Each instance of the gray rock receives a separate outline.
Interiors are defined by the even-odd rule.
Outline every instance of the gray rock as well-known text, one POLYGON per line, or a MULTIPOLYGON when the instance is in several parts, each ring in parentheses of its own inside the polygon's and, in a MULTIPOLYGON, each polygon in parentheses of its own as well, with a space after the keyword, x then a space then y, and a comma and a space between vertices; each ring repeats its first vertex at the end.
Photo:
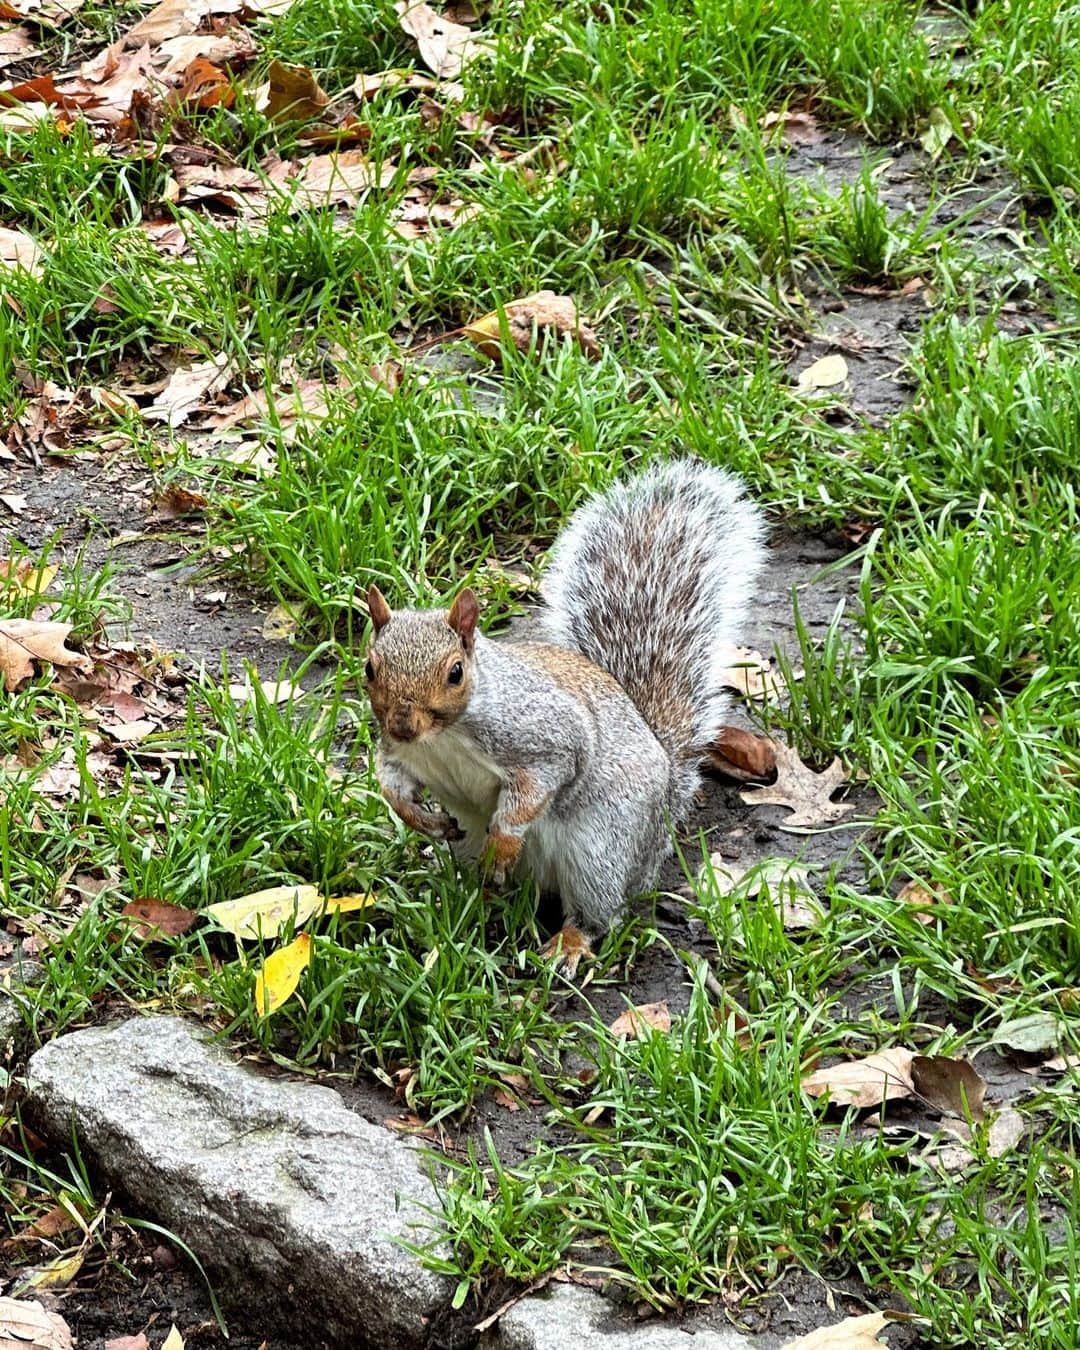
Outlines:
POLYGON ((150 1017, 61 1036, 34 1054, 29 1065, 31 1119, 58 1144, 70 1143, 72 1125, 92 1165, 150 1217, 181 1237, 217 1277, 225 1300, 245 1304, 247 1316, 265 1309, 267 1324, 290 1326, 300 1343, 407 1350, 424 1345, 428 1320, 444 1306, 454 1286, 422 1265, 393 1239, 424 1241, 430 1236, 424 1205, 438 1213, 437 1197, 412 1148, 348 1110, 331 1088, 259 1076, 178 1017, 150 1017))
POLYGON ((515 1305, 481 1341, 482 1350, 596 1350, 749 1350, 752 1342, 735 1331, 697 1330, 655 1320, 639 1323, 620 1318, 610 1302, 589 1289, 569 1284, 555 1284, 544 1294, 530 1297, 515 1305))

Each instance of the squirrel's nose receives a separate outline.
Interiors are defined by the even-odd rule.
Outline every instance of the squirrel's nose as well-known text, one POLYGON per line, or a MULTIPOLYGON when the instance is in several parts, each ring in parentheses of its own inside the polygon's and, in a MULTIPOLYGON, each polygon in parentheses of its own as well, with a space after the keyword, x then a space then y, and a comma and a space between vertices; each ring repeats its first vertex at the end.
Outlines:
POLYGON ((417 731, 414 714, 414 710, 412 704, 404 704, 395 709, 390 720, 390 733, 397 740, 410 741, 416 737, 417 731))

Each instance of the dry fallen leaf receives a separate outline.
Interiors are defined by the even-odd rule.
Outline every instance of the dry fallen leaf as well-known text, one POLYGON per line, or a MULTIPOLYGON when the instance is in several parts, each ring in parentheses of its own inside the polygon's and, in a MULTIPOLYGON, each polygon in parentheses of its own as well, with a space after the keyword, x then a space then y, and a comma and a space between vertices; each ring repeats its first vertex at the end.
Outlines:
POLYGON ((269 640, 286 640, 297 631, 301 620, 301 610, 295 605, 277 604, 269 611, 261 627, 261 636, 269 640))
POLYGON ((141 899, 124 904, 120 914, 132 921, 131 932, 133 936, 146 940, 158 940, 163 937, 179 936, 187 932, 195 922, 198 916, 197 912, 176 904, 154 899, 141 899))
POLYGON ((806 391, 835 386, 844 382, 848 376, 848 366, 843 356, 838 354, 830 354, 814 362, 800 373, 797 380, 798 390, 806 391))
POLYGON ((24 270, 34 277, 40 277, 42 270, 42 252, 35 240, 23 231, 0 226, 0 267, 14 268, 24 270))
POLYGON ((272 60, 268 72, 268 85, 263 111, 271 121, 307 121, 321 116, 331 99, 321 88, 311 70, 305 66, 288 66, 276 60, 272 60))
POLYGON ((161 1350, 185 1350, 185 1340, 174 1324, 172 1324, 169 1332, 162 1343, 161 1350))
POLYGON ((890 1319, 886 1313, 873 1313, 844 1319, 838 1323, 823 1327, 785 1343, 780 1350, 881 1350, 881 1343, 878 1339, 878 1333, 884 1329, 890 1319))
POLYGON ((931 1105, 948 1114, 963 1117, 969 1114, 975 1120, 982 1119, 986 1083, 970 1063, 963 1059, 941 1056, 917 1056, 912 1060, 911 1077, 915 1092, 931 1105))
POLYGON ((816 1071, 802 1079, 801 1088, 814 1098, 828 1094, 831 1103, 837 1106, 874 1107, 887 1100, 911 1097, 913 1090, 911 1067, 915 1052, 896 1047, 853 1061, 848 1061, 816 1071))
POLYGON ((46 591, 59 570, 58 564, 37 565, 27 556, 16 561, 12 559, 0 559, 0 592, 9 597, 14 596, 23 597, 40 595, 46 591))
POLYGON ((991 1043, 1004 1044, 1013 1049, 1028 1053, 1037 1053, 1054 1048, 1059 1044, 1062 1030, 1057 1014, 1053 1012, 1036 1012, 1002 1022, 994 1033, 991 1043))
POLYGON ((748 865, 726 861, 719 852, 711 853, 706 869, 710 875, 702 877, 705 884, 711 883, 720 895, 740 893, 747 898, 754 898, 767 888, 771 897, 779 902, 784 929, 799 929, 815 927, 821 923, 824 911, 809 884, 808 870, 790 859, 778 858, 763 859, 748 865))
POLYGON ((932 883, 930 889, 914 879, 903 886, 896 896, 898 902, 912 906, 915 912, 913 916, 917 922, 925 926, 932 926, 935 922, 935 911, 938 907, 950 905, 952 901, 951 897, 939 883, 932 883))
POLYGON ((135 1335, 119 1337, 105 1341, 104 1350, 151 1350, 145 1334, 141 1332, 135 1335))
POLYGON ((618 1038, 644 1038, 653 1030, 668 1033, 671 1029, 671 1018, 667 1001, 639 1005, 627 1009, 610 1024, 609 1031, 618 1038))
POLYGON ((824 139, 824 134, 816 118, 810 112, 786 110, 782 113, 768 113, 760 120, 759 125, 764 132, 778 127, 782 137, 793 145, 817 145, 824 139))
POLYGON ((85 655, 70 650, 64 644, 74 625, 54 622, 13 618, 0 620, 0 674, 3 678, 3 687, 9 692, 16 690, 33 675, 34 661, 46 661, 55 666, 70 666, 89 672, 93 664, 85 655))
POLYGON ((31 1246, 38 1243, 43 1239, 50 1239, 79 1226, 70 1209, 62 1205, 55 1205, 18 1232, 0 1243, 0 1250, 10 1254, 25 1246, 31 1246))
POLYGON ((396 0, 395 6, 402 30, 416 40, 421 57, 427 66, 441 79, 450 79, 458 76, 469 63, 488 49, 488 44, 475 38, 469 28, 441 16, 428 3, 414 3, 410 0, 396 0))
POLYGON ((767 780, 776 772, 775 746, 771 739, 734 726, 723 726, 711 744, 707 747, 705 763, 714 770, 739 781, 767 780))
POLYGON ((57 1314, 47 1311, 39 1301, 2 1297, 0 1301, 0 1350, 72 1350, 72 1337, 66 1322, 57 1314))
MULTIPOLYGON (((263 680, 258 684, 263 696, 270 703, 276 705, 301 697, 304 692, 301 686, 283 678, 282 680, 263 680)), ((254 702, 256 698, 255 687, 249 683, 236 682, 228 686, 229 695, 234 701, 242 704, 254 702)))
POLYGON ((283 1005, 297 989, 303 971, 310 965, 312 941, 310 934, 302 933, 285 946, 275 951, 268 957, 256 977, 254 996, 256 1010, 260 1016, 270 1015, 283 1005))
POLYGON ((153 421, 162 421, 171 427, 179 426, 194 413, 208 396, 224 388, 232 377, 232 370, 228 357, 222 354, 211 360, 187 367, 179 367, 172 372, 165 387, 150 406, 143 411, 144 418, 153 421))
POLYGON ((726 655, 729 663, 723 677, 723 686, 736 690, 749 700, 778 702, 785 695, 786 687, 782 676, 772 669, 770 660, 757 651, 749 648, 731 646, 726 655))
MULTIPOLYGON (((942 1129, 957 1140, 939 1147, 932 1155, 946 1171, 959 1171, 978 1159, 978 1155, 972 1144, 971 1129, 963 1118, 942 1120, 942 1129)), ((992 1120, 986 1133, 985 1146, 986 1154, 992 1158, 997 1158, 1012 1150, 1024 1135, 1026 1124, 1023 1116, 1014 1108, 1006 1107, 1000 1110, 992 1120)))
MULTIPOLYGON (((63 1254, 44 1264, 21 1270, 16 1288, 20 1293, 30 1289, 62 1289, 71 1283, 79 1273, 85 1260, 85 1252, 80 1250, 70 1254, 63 1254)), ((3 1350, 4 1341, 0 1336, 0 1350, 3 1350)))
POLYGON ((541 331, 548 329, 573 336, 585 353, 593 359, 599 358, 600 350, 595 334, 581 319, 576 303, 571 297, 558 295, 548 289, 507 304, 502 310, 493 311, 467 324, 462 331, 487 356, 497 359, 501 353, 504 320, 510 340, 519 351, 528 352, 541 331))
POLYGON ((794 812, 780 823, 779 828, 785 830, 813 827, 840 819, 855 808, 851 802, 832 802, 831 794, 848 781, 848 773, 838 757, 819 774, 803 763, 797 751, 776 742, 777 779, 773 786, 747 789, 740 793, 742 801, 751 806, 777 805, 789 808, 794 812))
POLYGON ((199 493, 183 487, 174 481, 152 499, 152 505, 157 515, 165 519, 175 519, 205 511, 208 505, 206 497, 199 493))

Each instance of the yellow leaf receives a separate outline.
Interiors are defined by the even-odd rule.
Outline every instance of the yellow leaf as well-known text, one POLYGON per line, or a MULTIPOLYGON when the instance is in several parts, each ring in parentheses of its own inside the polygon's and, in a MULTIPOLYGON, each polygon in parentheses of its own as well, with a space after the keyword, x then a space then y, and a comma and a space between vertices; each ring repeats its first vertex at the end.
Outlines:
POLYGON ((274 887, 231 900, 213 904, 205 910, 219 925, 241 940, 254 940, 277 935, 291 918, 294 927, 300 927, 323 903, 317 888, 312 885, 284 885, 274 887))
POLYGON ((169 1333, 162 1344, 161 1350, 185 1350, 185 1340, 173 1323, 169 1333))
POLYGON ((832 354, 821 358, 802 371, 798 376, 797 385, 800 390, 805 391, 834 386, 842 383, 848 378, 848 367, 843 355, 832 354))
POLYGON ((36 596, 46 591, 59 570, 58 565, 46 565, 34 566, 27 558, 16 563, 13 559, 0 560, 0 590, 13 597, 36 596))
POLYGON ((311 961, 311 935, 303 933, 286 946, 269 955, 257 976, 255 986, 255 1006, 260 1016, 270 1015, 284 1004, 296 989, 303 971, 311 961))
POLYGON ((330 897, 325 900, 325 911, 351 912, 360 910, 375 905, 375 898, 373 894, 367 893, 359 893, 351 895, 335 897, 330 897))
POLYGON ((63 1287, 69 1284, 79 1272, 85 1259, 81 1250, 72 1255, 58 1257, 48 1263, 29 1272, 18 1287, 20 1292, 30 1288, 43 1289, 54 1287, 63 1287))
POLYGON ((865 1315, 847 1318, 840 1322, 823 1327, 785 1343, 781 1350, 877 1350, 881 1343, 876 1339, 890 1319, 887 1313, 873 1313, 865 1315))

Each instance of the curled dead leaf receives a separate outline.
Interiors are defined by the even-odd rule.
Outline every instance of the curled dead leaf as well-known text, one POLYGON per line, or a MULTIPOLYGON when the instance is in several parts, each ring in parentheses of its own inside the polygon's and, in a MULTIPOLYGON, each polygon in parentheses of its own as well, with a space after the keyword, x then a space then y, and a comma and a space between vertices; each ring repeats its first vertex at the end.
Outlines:
POLYGON ((3 678, 3 686, 9 692, 16 690, 32 676, 35 662, 43 661, 56 666, 77 668, 88 673, 92 668, 92 662, 83 654, 70 650, 65 644, 73 625, 48 621, 12 618, 0 620, 0 674, 3 678))
POLYGON ((915 1055, 911 1067, 911 1076, 914 1090, 931 1105, 944 1112, 961 1117, 969 1115, 976 1120, 982 1119, 986 1082, 967 1060, 945 1056, 925 1056, 915 1055))
POLYGON ((331 99, 320 86, 312 71, 306 66, 288 66, 275 59, 270 62, 265 102, 262 109, 271 121, 307 121, 321 116, 331 99))
POLYGON ((776 756, 774 744, 770 738, 753 733, 738 727, 724 726, 707 749, 705 763, 714 770, 739 781, 767 780, 776 772, 776 756))
POLYGON ((582 321, 575 301, 570 297, 545 290, 508 304, 501 310, 493 311, 467 324, 462 331, 487 356, 496 359, 501 355, 504 320, 509 339, 516 349, 527 353, 544 330, 572 336, 588 357, 599 359, 600 347, 594 332, 582 321))

